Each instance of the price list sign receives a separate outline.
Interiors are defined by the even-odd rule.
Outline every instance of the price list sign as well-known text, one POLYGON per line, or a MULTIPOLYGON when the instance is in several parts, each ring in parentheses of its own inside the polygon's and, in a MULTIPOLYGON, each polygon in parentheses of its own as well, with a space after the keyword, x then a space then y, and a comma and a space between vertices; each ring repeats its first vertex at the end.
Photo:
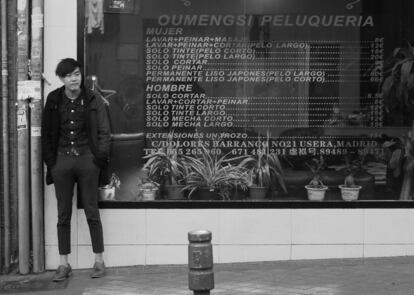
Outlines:
MULTIPOLYGON (((148 143, 146 154, 159 148, 169 132, 173 131, 179 153, 194 155, 200 152, 201 145, 218 154, 229 153, 236 156, 254 154, 264 140, 270 152, 293 159, 309 158, 322 156, 342 161, 349 156, 366 157, 381 166, 383 175, 387 151, 384 147, 384 142, 404 135, 413 120, 409 92, 395 82, 409 70, 400 47, 402 36, 393 34, 385 24, 398 28, 406 19, 389 22, 390 13, 383 7, 390 7, 383 1, 373 3, 366 1, 304 1, 296 0, 285 4, 267 3, 257 8, 248 1, 231 1, 209 6, 198 1, 184 1, 171 11, 164 10, 143 22, 145 78, 145 119, 148 143), (217 13, 217 7, 222 7, 221 13, 217 13)), ((411 78, 405 78, 408 84, 411 78)))

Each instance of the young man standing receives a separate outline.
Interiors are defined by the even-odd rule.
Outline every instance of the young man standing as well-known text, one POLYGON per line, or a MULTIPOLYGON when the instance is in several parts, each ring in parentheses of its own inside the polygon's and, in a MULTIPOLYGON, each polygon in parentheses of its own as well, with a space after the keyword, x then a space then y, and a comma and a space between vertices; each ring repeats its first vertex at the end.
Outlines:
POLYGON ((105 107, 101 98, 88 89, 84 88, 82 82, 81 64, 72 58, 65 58, 58 63, 55 72, 64 85, 50 93, 47 98, 42 119, 42 147, 43 159, 47 166, 46 185, 54 183, 57 201, 58 221, 57 225, 58 243, 60 258, 60 264, 54 276, 53 281, 62 281, 69 277, 72 270, 68 260, 68 255, 71 251, 70 246, 70 230, 74 185, 77 183, 89 228, 95 260, 91 277, 98 278, 105 275, 105 267, 103 259, 104 244, 102 226, 98 206, 98 188, 100 175, 107 167, 109 159, 110 135, 109 123, 105 107))

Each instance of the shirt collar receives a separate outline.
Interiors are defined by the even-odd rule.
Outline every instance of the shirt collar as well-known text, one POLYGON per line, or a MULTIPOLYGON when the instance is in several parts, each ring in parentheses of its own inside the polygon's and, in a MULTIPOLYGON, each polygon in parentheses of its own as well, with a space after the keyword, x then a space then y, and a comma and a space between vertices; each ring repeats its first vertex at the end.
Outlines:
POLYGON ((83 91, 80 92, 79 96, 75 99, 73 100, 67 97, 64 91, 62 91, 62 98, 64 103, 68 103, 68 104, 73 102, 74 103, 77 105, 81 104, 81 102, 82 102, 84 98, 83 91))

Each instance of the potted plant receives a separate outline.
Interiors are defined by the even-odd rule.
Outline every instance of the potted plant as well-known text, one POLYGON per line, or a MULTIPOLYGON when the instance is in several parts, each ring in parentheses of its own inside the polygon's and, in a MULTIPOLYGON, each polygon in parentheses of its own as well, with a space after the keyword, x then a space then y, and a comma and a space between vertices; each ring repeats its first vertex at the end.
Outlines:
POLYGON ((339 186, 341 192, 341 196, 344 201, 354 201, 358 200, 360 190, 361 190, 362 186, 358 185, 356 185, 354 176, 355 172, 359 169, 362 164, 362 162, 358 162, 350 163, 349 159, 347 157, 346 160, 346 169, 345 167, 346 175, 344 180, 344 184, 340 185, 339 186))
POLYGON ((143 183, 142 183, 139 188, 141 192, 142 200, 145 201, 152 201, 156 199, 158 191, 158 184, 152 181, 148 181, 143 183))
POLYGON ((114 173, 112 173, 109 184, 105 185, 98 188, 99 196, 100 200, 105 201, 111 201, 115 200, 115 196, 116 188, 120 187, 121 182, 118 176, 114 173))
POLYGON ((173 132, 168 134, 168 135, 166 140, 161 142, 161 147, 155 152, 143 157, 148 161, 144 164, 143 168, 147 170, 150 179, 164 183, 168 199, 184 199, 184 195, 183 190, 185 186, 184 182, 186 174, 186 167, 183 162, 183 157, 179 154, 174 141, 173 140, 173 132))
POLYGON ((142 200, 143 201, 152 201, 156 199, 159 191, 159 183, 155 182, 150 176, 149 171, 150 170, 142 168, 139 173, 138 182, 138 198, 142 200))
POLYGON ((265 199, 265 198, 270 186, 276 181, 285 193, 287 193, 286 186, 283 177, 283 169, 278 157, 275 153, 269 153, 269 140, 266 142, 262 142, 259 136, 258 148, 254 151, 252 155, 247 156, 240 164, 242 166, 248 168, 248 179, 250 198, 255 199, 265 199))
POLYGON ((308 199, 312 201, 323 201, 325 197, 325 194, 328 188, 328 186, 324 185, 323 181, 322 183, 320 172, 324 166, 324 161, 322 156, 321 155, 319 159, 313 158, 311 164, 307 163, 305 164, 309 167, 313 174, 313 177, 309 184, 305 186, 307 193, 308 199))
POLYGON ((206 147, 200 142, 199 147, 200 155, 196 156, 185 156, 184 158, 188 173, 186 179, 185 189, 189 191, 188 196, 191 199, 212 200, 221 198, 222 200, 230 199, 230 195, 234 188, 245 183, 246 175, 246 169, 245 169, 239 165, 232 165, 231 162, 235 159, 228 158, 228 154, 221 156, 216 154, 212 155, 206 147), (195 191, 198 194, 194 195, 195 191))

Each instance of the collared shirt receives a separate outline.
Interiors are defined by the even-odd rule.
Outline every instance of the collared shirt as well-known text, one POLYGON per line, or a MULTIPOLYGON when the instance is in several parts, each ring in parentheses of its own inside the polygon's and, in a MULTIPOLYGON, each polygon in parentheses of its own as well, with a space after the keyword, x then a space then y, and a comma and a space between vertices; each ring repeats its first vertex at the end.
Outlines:
POLYGON ((62 102, 59 107, 60 117, 60 134, 58 151, 65 154, 77 156, 83 154, 89 153, 90 151, 88 143, 88 138, 86 130, 84 98, 83 92, 75 100, 69 99, 63 92, 62 102))

